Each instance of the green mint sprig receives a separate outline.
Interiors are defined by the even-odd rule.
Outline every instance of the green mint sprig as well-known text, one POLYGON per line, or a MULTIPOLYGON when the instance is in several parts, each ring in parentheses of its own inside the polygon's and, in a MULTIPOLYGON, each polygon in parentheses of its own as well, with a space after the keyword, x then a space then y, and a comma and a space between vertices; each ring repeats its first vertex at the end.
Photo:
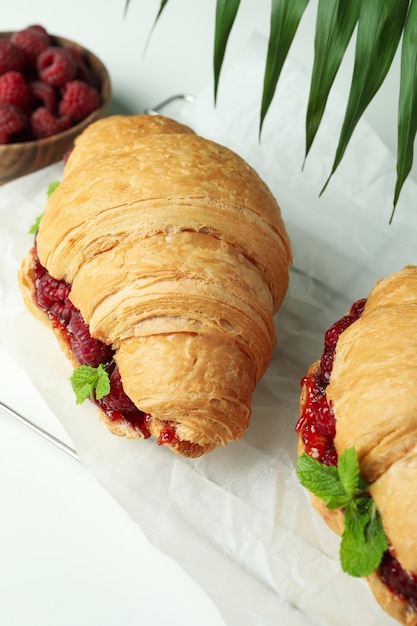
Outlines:
POLYGON ((39 227, 41 220, 43 216, 43 213, 36 217, 35 221, 30 228, 28 232, 30 233, 28 234, 36 234, 39 229, 39 227))
POLYGON ((110 392, 110 384, 109 375, 102 363, 97 368, 92 366, 82 365, 75 369, 70 379, 73 390, 76 396, 76 403, 79 404, 83 403, 87 398, 95 398, 99 400, 110 392))
POLYGON ((340 558, 343 571, 355 577, 364 577, 373 572, 380 564, 382 557, 388 546, 387 538, 383 529, 380 515, 367 489, 368 483, 360 476, 359 465, 355 449, 352 447, 345 450, 339 457, 337 467, 325 465, 305 453, 300 456, 297 461, 297 475, 302 485, 315 495, 324 501, 328 509, 344 509, 344 530, 341 541, 340 550, 340 558))
POLYGON ((61 181, 54 181, 50 183, 47 189, 47 194, 48 198, 57 187, 59 186, 60 182, 61 181))
MULTIPOLYGON (((43 216, 42 212, 35 220, 35 221, 29 230, 29 234, 36 234, 39 229, 39 227, 41 220, 43 216)), ((60 183, 60 181, 55 181, 51 183, 50 183, 47 189, 47 194, 48 198, 60 183)))

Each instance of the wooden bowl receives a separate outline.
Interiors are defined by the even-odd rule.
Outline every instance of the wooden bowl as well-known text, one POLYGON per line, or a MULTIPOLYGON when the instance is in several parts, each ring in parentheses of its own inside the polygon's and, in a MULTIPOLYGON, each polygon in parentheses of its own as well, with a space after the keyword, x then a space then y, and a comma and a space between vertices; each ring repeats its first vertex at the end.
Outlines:
MULTIPOLYGON (((88 64, 100 80, 101 106, 83 120, 66 130, 56 135, 41 139, 0 145, 0 185, 45 167, 62 159, 64 155, 72 146, 75 138, 90 124, 105 115, 110 101, 111 87, 108 71, 100 59, 87 49, 73 41, 57 36, 51 35, 53 45, 66 46, 72 46, 82 51, 88 64)), ((0 38, 10 38, 12 32, 0 32, 0 38)))

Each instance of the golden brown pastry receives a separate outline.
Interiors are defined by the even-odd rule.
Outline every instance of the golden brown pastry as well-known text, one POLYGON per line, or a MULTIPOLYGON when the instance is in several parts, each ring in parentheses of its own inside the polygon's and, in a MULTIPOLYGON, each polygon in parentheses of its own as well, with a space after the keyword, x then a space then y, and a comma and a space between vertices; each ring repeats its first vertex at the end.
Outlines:
MULTIPOLYGON (((338 458, 347 448, 354 447, 357 453, 361 474, 369 484, 369 491, 380 514, 389 546, 379 566, 368 578, 370 588, 385 611, 401 623, 413 626, 417 625, 417 501, 416 497, 417 465, 417 266, 408 266, 377 283, 366 301, 360 301, 326 333, 325 348, 321 359, 311 366, 304 380, 300 403, 300 418, 297 425, 299 437, 299 453, 305 452, 326 464, 335 464, 338 458), (319 404, 323 406, 331 407, 327 422, 318 423, 316 409, 319 404)), ((344 528, 344 515, 341 509, 329 510, 321 499, 312 494, 313 505, 333 531, 341 535, 344 528)))
POLYGON ((247 163, 227 148, 196 135, 188 128, 166 117, 146 116, 115 116, 96 122, 79 137, 65 167, 62 181, 49 198, 36 238, 36 244, 21 265, 20 283, 27 306, 51 323, 66 354, 76 367, 97 350, 115 382, 109 395, 98 403, 103 418, 112 432, 130 437, 153 436, 184 456, 197 456, 241 437, 249 422, 252 392, 268 366, 275 346, 273 316, 286 294, 291 257, 290 244, 277 203, 265 184, 247 163), (113 393, 123 399, 125 411, 107 401, 113 393), (92 348, 84 346, 85 323, 93 343, 92 348), (44 306, 51 294, 61 303, 44 306), (82 345, 75 343, 79 334, 82 345), (57 322, 56 314, 65 319, 57 322))

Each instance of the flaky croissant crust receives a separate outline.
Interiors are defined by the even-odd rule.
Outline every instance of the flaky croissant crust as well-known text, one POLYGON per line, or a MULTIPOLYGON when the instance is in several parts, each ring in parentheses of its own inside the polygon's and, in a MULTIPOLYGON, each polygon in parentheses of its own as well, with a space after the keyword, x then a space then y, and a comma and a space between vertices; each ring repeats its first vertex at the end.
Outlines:
MULTIPOLYGON (((381 515, 383 526, 398 560, 404 569, 417 574, 416 518, 417 508, 415 489, 417 482, 417 396, 416 392, 417 374, 417 266, 408 266, 378 282, 368 297, 364 311, 359 319, 342 333, 338 341, 330 381, 326 391, 328 401, 333 408, 336 421, 335 448, 340 455, 347 447, 354 446, 357 452, 362 474, 371 483, 369 490, 381 515)), ((389 591, 377 571, 368 577, 368 582, 375 597, 387 613, 403 624, 417 626, 417 614, 403 598, 389 591)), ((314 507, 333 531, 341 536, 344 526, 342 510, 328 510, 322 500, 311 494, 314 507)), ((300 416, 303 412, 308 396, 304 386, 300 398, 300 416)), ((318 360, 309 369, 308 375, 317 376, 321 368, 318 360)), ((298 450, 300 454, 305 450, 300 436, 298 450)))
MULTIPOLYGON (((177 436, 202 453, 241 437, 249 422, 252 391, 268 366, 275 344, 273 317, 286 294, 291 256, 290 245, 278 205, 268 187, 245 161, 226 148, 196 135, 187 127, 160 116, 114 116, 96 122, 79 137, 64 170, 63 180, 50 197, 36 238, 39 259, 52 276, 72 284, 70 298, 89 325, 92 336, 114 347, 124 389, 139 409, 153 416, 148 428, 156 437, 166 423, 175 424, 177 436)), ((190 454, 185 446, 177 452, 190 454)))
POLYGON ((404 569, 417 573, 417 546, 415 539, 417 508, 415 489, 417 482, 417 298, 417 267, 409 266, 378 282, 372 291, 360 319, 342 333, 338 342, 330 383, 327 389, 327 397, 333 406, 336 418, 336 432, 335 445, 339 453, 351 445, 355 446, 363 475, 371 484, 370 491, 381 514, 386 532, 395 548, 397 557, 404 569))

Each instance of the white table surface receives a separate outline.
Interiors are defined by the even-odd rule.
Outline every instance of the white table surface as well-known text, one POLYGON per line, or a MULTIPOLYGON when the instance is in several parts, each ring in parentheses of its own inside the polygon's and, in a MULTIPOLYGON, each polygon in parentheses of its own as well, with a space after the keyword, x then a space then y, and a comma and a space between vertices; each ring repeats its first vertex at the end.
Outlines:
MULTIPOLYGON (((45 626, 142 625, 221 626, 225 623, 210 599, 178 565, 151 546, 140 529, 82 465, 10 417, 0 413, 0 553, 0 623, 9 626, 45 626)), ((173 0, 169 2, 144 55, 144 47, 159 6, 159 0, 131 0, 127 18, 123 16, 124 0, 73 0, 69 2, 46 0, 12 0, 1 3, 2 30, 14 30, 32 23, 40 23, 53 33, 73 39, 89 47, 106 63, 112 79, 113 97, 110 112, 136 113, 176 93, 195 93, 212 80, 211 60, 215 1, 173 0)), ((71 444, 61 426, 37 395, 21 394, 26 388, 12 366, 6 362, 0 345, 0 399, 71 444)), ((248 0, 243 2, 230 44, 227 62, 239 51, 255 30, 267 34, 269 22, 269 0, 248 0)), ((398 73, 395 66, 385 89, 385 97, 370 108, 367 117, 390 148, 395 149, 395 123, 386 123, 389 117, 395 119, 396 84, 398 73)), ((302 58, 312 45, 313 2, 298 34, 294 53, 302 58)), ((343 70, 338 86, 346 87, 343 70)))

